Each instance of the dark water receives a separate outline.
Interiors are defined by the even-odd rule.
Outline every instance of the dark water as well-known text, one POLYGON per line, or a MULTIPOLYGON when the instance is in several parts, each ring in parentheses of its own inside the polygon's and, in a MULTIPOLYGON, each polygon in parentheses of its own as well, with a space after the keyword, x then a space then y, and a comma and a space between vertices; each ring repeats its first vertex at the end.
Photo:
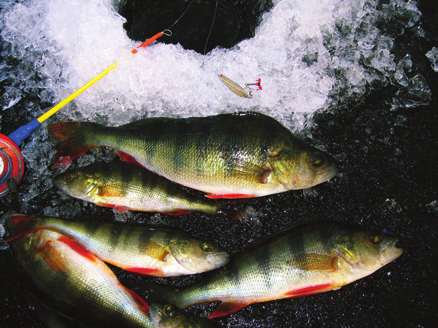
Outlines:
MULTIPOLYGON (((251 243, 295 224, 325 219, 373 229, 384 229, 400 238, 399 244, 406 252, 398 259, 370 276, 343 287, 339 290, 299 299, 275 301, 251 305, 230 316, 214 320, 228 327, 435 327, 438 317, 436 296, 438 292, 438 250, 437 246, 438 208, 431 203, 438 200, 437 185, 438 74, 433 71, 427 58, 422 58, 423 54, 438 44, 438 13, 435 1, 419 1, 418 6, 422 13, 421 26, 427 35, 421 40, 407 33, 395 37, 394 55, 399 56, 409 53, 415 60, 412 75, 421 72, 432 91, 432 98, 428 106, 390 110, 394 91, 391 86, 381 86, 359 101, 350 101, 338 110, 315 115, 309 143, 326 145, 326 150, 339 159, 341 174, 327 183, 317 186, 307 193, 294 191, 248 201, 258 214, 257 219, 249 224, 197 214, 175 217, 161 216, 160 221, 152 214, 136 214, 132 217, 158 221, 183 229, 198 237, 210 240, 233 252, 245 249, 251 243)), ((0 304, 1 314, 0 327, 43 327, 24 299, 24 287, 19 281, 12 252, 8 249, 0 253, 0 304)), ((27 214, 41 213, 46 206, 53 206, 53 200, 60 197, 54 187, 30 201, 27 214)), ((115 269, 121 280, 142 295, 141 281, 147 281, 115 269)), ((1 214, 19 211, 21 207, 19 197, 10 202, 0 198, 1 214)), ((78 201, 82 213, 94 213, 113 218, 112 210, 90 206, 78 201)), ((158 279, 162 284, 184 285, 199 280, 201 276, 179 278, 158 279)), ((214 303, 191 307, 190 312, 204 317, 215 309, 214 303)), ((15 127, 4 124, 13 118, 2 117, 2 133, 9 134, 15 127)), ((25 192, 28 183, 25 178, 19 187, 21 192, 25 192)))

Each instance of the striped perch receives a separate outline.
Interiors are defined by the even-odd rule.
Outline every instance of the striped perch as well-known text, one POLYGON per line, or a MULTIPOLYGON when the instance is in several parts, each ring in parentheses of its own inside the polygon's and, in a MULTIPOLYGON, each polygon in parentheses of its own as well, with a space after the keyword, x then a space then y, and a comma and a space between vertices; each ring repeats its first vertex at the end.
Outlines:
POLYGON ((168 294, 164 301, 182 308, 201 303, 218 301, 222 302, 209 318, 228 315, 252 303, 288 298, 300 297, 338 289, 345 285, 370 274, 397 258, 403 253, 403 249, 396 248, 397 239, 383 233, 351 229, 335 223, 320 223, 289 230, 268 239, 251 250, 245 251, 234 257, 224 267, 212 272, 203 281, 170 293, 161 291, 168 294))
POLYGON ((156 212, 173 215, 186 214, 192 211, 199 211, 211 215, 242 219, 245 215, 230 204, 204 198, 190 193, 180 185, 176 184, 137 165, 121 161, 113 161, 109 163, 100 162, 72 171, 68 171, 57 176, 53 181, 56 186, 71 196, 103 206, 114 207, 120 210, 130 210, 156 212))
POLYGON ((60 233, 79 244, 102 260, 126 270, 138 274, 161 277, 184 275, 199 273, 215 269, 227 263, 229 259, 228 253, 208 242, 196 239, 178 230, 165 227, 153 227, 142 224, 129 224, 122 222, 78 221, 42 216, 35 216, 14 214, 10 216, 5 223, 6 232, 4 242, 8 242, 29 232, 40 229, 46 229, 60 233))
MULTIPOLYGON (((60 234, 47 230, 37 230, 14 240, 11 243, 17 262, 18 269, 32 295, 44 309, 47 308, 64 316, 83 323, 90 327, 122 327, 153 328, 149 315, 149 305, 134 292, 124 287, 109 267, 94 255, 86 250, 80 245, 60 234)), ((78 323, 73 327, 79 327, 78 323)), ((56 321, 58 325, 60 321, 56 321)))
POLYGON ((289 130, 272 118, 265 115, 250 112, 244 113, 180 119, 176 118, 149 118, 116 127, 107 127, 94 123, 87 122, 77 123, 55 123, 48 127, 49 133, 58 139, 61 145, 55 156, 55 166, 67 163, 93 147, 108 146, 116 149, 119 155, 127 161, 138 163, 151 171, 179 184, 208 193, 210 198, 248 198, 268 195, 295 189, 305 189, 324 182, 338 174, 337 166, 333 158, 295 138, 289 130))

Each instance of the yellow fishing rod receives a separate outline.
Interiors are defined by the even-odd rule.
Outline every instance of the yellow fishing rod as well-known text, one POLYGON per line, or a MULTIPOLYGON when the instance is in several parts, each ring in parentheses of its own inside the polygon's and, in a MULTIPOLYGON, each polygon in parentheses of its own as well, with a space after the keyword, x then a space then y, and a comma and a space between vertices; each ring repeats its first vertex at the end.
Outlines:
MULTIPOLYGON (((17 191, 16 185, 20 182, 23 174, 24 164, 22 156, 18 146, 26 138, 47 119, 90 87, 99 80, 101 79, 117 66, 119 62, 116 62, 64 99, 38 118, 19 128, 8 136, 0 134, 0 197, 10 192, 12 195, 16 195, 17 191)), ((163 35, 172 36, 171 30, 167 29, 156 34, 131 51, 131 55, 137 53, 137 49, 146 47, 163 35)))

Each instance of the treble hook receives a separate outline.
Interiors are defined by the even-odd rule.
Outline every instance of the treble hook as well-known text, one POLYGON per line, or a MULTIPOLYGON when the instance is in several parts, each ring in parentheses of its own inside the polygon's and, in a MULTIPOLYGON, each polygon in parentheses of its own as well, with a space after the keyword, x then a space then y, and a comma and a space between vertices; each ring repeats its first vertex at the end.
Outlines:
POLYGON ((253 85, 256 86, 261 90, 262 90, 261 82, 261 78, 260 78, 256 81, 258 82, 252 83, 247 83, 245 84, 247 88, 248 87, 253 85))

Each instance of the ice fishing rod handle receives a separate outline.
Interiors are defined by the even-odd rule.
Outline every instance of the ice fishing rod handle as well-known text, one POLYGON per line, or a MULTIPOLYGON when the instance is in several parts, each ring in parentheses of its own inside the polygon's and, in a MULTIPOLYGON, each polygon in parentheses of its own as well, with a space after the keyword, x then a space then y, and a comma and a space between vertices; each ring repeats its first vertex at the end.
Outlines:
POLYGON ((23 126, 22 126, 8 136, 17 146, 21 144, 22 141, 26 138, 37 128, 42 124, 37 120, 39 119, 35 119, 23 126))

